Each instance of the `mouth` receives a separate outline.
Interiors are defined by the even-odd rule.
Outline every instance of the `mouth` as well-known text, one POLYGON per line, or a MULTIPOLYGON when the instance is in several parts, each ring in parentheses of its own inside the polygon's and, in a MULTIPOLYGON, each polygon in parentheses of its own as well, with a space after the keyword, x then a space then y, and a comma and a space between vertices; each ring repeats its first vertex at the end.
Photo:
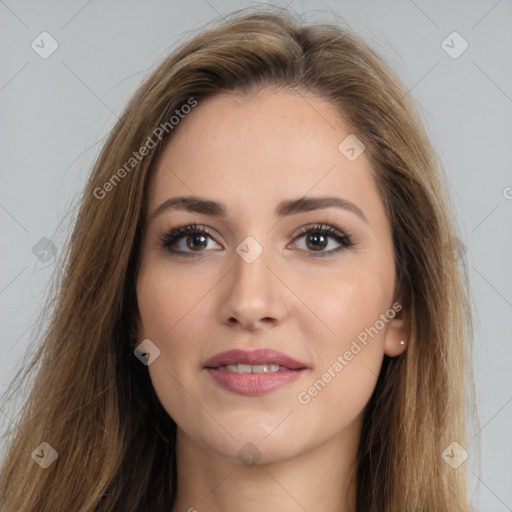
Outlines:
POLYGON ((291 369, 285 366, 277 364, 261 364, 257 365, 243 364, 230 364, 228 365, 223 365, 212 369, 222 370, 227 371, 234 373, 250 373, 257 374, 270 373, 274 373, 280 371, 294 371, 297 369, 291 369))
POLYGON ((221 353, 211 358, 204 363, 204 368, 218 385, 224 389, 234 393, 249 396, 258 396, 279 388, 296 380, 309 368, 306 364, 298 361, 283 353, 270 349, 260 349, 252 352, 235 349, 230 351, 221 353))
POLYGON ((308 368, 306 364, 296 360, 282 352, 271 349, 260 349, 252 351, 248 351, 239 349, 234 349, 229 351, 220 353, 207 360, 204 364, 204 368, 221 368, 240 373, 266 373, 270 371, 278 371, 282 369, 291 370, 303 369, 308 368))

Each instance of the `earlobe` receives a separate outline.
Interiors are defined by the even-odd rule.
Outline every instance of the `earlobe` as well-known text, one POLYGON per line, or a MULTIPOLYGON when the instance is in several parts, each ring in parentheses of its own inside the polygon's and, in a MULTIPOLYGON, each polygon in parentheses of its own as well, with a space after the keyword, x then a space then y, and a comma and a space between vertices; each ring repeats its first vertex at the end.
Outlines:
POLYGON ((385 336, 384 349, 385 354, 390 357, 396 357, 404 352, 408 343, 410 332, 410 323, 408 314, 402 310, 394 318, 390 320, 385 336))

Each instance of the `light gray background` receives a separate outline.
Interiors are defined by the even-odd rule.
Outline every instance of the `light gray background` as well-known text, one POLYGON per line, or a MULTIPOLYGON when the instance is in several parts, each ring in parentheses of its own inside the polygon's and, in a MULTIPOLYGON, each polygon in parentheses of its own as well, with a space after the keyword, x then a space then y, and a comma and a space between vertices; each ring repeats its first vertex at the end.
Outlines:
MULTIPOLYGON (((32 331, 72 221, 69 212, 111 127, 140 82, 179 41, 198 32, 205 22, 252 3, 239 0, 198 0, 161 2, 80 0, 55 2, 0 0, 0 146, 1 156, 0 218, 2 237, 0 285, 0 325, 2 356, 0 360, 0 392, 4 390, 22 360, 27 346, 35 342, 32 331), (30 46, 46 30, 60 45, 53 54, 44 60, 30 46), (59 252, 56 257, 43 264, 31 250, 43 236, 53 240, 59 252)), ((310 20, 333 21, 331 10, 384 56, 413 96, 445 168, 469 265, 475 311, 476 339, 475 362, 482 449, 481 465, 477 466, 477 431, 468 450, 472 494, 477 510, 489 512, 512 511, 512 445, 510 438, 512 419, 511 331, 512 327, 512 229, 512 0, 451 1, 401 0, 386 1, 293 1, 289 3, 297 12, 309 12, 310 20), (470 44, 458 58, 452 58, 441 44, 455 30, 470 44)), ((8 425, 12 411, 0 411, 0 421, 8 425)), ((462 41, 447 41, 457 52, 462 41)))

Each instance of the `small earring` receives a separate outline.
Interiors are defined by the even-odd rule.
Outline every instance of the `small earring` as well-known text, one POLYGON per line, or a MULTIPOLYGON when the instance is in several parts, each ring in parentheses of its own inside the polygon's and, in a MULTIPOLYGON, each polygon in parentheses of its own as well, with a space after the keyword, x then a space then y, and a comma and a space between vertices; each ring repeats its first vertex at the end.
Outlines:
POLYGON ((401 345, 405 345, 405 341, 402 340, 400 343, 401 345))

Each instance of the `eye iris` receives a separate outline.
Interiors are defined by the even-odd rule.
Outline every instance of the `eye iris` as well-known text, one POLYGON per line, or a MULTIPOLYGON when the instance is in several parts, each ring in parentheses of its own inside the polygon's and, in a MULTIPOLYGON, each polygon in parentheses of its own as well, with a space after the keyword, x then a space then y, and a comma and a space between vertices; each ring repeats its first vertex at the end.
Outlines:
POLYGON ((314 250, 326 248, 325 247, 327 244, 326 240, 326 236, 322 234, 312 234, 314 235, 309 235, 307 238, 308 247, 313 248, 314 250), (323 239, 323 242, 319 242, 322 244, 318 245, 319 239, 323 239), (310 240, 314 240, 313 245, 310 245, 310 240))
POLYGON ((187 237, 187 246, 191 249, 202 249, 207 246, 206 238, 204 235, 196 234, 195 235, 191 235, 187 237), (199 247, 193 244, 199 239, 202 239, 201 246, 202 247, 199 247))

